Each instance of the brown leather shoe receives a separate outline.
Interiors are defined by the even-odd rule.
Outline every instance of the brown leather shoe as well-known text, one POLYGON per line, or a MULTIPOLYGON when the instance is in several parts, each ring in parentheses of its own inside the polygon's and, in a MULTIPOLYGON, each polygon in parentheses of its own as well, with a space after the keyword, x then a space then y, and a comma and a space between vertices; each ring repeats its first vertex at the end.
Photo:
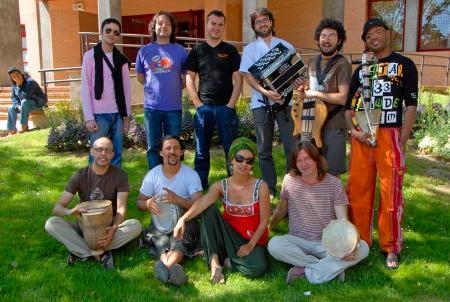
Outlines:
POLYGON ((21 126, 21 130, 19 130, 19 133, 21 133, 29 131, 29 129, 28 125, 24 125, 26 124, 22 125, 21 126))

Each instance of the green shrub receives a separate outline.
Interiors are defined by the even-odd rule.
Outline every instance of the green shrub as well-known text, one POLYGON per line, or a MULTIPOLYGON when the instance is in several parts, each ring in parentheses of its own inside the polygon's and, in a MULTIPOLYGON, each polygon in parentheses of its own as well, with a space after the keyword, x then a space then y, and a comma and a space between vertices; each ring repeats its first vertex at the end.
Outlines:
POLYGON ((66 151, 87 150, 89 147, 89 135, 87 130, 84 125, 81 104, 79 100, 75 100, 71 101, 58 101, 53 109, 47 108, 44 109, 51 129, 47 141, 47 149, 58 152, 66 151))
POLYGON ((434 95, 433 93, 423 93, 418 107, 416 123, 414 130, 415 141, 419 149, 426 153, 443 159, 450 160, 450 128, 448 108, 445 108, 442 104, 435 102, 434 95))

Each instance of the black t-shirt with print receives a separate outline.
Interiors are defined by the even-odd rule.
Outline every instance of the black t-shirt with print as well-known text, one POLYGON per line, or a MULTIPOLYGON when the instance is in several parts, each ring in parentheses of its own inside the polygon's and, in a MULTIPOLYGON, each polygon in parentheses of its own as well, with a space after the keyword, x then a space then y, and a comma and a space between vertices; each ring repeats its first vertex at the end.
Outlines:
POLYGON ((235 47, 223 41, 215 47, 211 47, 208 43, 204 42, 195 46, 189 54, 185 66, 186 70, 195 72, 199 74, 199 87, 198 92, 200 100, 204 103, 223 105, 227 104, 231 96, 233 88, 233 83, 232 76, 233 72, 238 71, 240 64, 240 55, 235 47))
MULTIPOLYGON (((418 73, 414 63, 411 59, 394 52, 386 58, 380 59, 376 64, 369 66, 369 72, 371 87, 371 101, 370 108, 381 108, 382 110, 380 127, 402 127, 402 105, 409 106, 417 106, 418 88, 418 73)), ((359 88, 362 87, 362 66, 359 66, 354 72, 351 80, 345 109, 350 110, 352 106, 352 101, 359 88)), ((361 104, 362 100, 360 97, 356 105, 354 110, 364 110, 361 104)))

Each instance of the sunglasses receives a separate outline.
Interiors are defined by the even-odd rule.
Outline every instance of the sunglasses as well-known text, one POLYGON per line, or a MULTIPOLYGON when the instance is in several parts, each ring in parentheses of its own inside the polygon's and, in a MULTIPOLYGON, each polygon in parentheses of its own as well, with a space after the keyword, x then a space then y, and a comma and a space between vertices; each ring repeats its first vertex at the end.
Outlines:
POLYGON ((110 34, 112 31, 115 36, 120 36, 121 33, 119 31, 115 30, 114 31, 110 28, 107 28, 103 31, 107 34, 110 34))
POLYGON ((248 158, 243 157, 245 156, 239 155, 235 155, 234 159, 235 159, 236 162, 241 163, 245 161, 248 165, 253 165, 254 163, 254 159, 255 161, 254 157, 248 158))

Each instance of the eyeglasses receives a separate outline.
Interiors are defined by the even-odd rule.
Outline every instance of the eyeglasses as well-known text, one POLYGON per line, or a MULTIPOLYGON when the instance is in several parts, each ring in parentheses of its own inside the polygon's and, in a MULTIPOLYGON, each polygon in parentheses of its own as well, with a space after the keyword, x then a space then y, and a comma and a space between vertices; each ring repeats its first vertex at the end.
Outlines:
POLYGON ((115 36, 120 36, 121 33, 119 31, 115 30, 114 31, 110 28, 107 28, 103 31, 107 34, 110 34, 112 31, 115 36))
POLYGON ((266 18, 255 20, 255 25, 261 25, 265 23, 269 23, 271 21, 270 19, 266 17, 266 18))
POLYGON ((321 34, 319 38, 322 40, 331 39, 336 39, 337 37, 338 36, 334 33, 330 33, 332 34, 321 34))
POLYGON ((236 162, 241 163, 245 161, 248 165, 253 165, 254 163, 254 159, 255 161, 254 157, 248 158, 245 157, 241 155, 236 154, 234 158, 236 162))
POLYGON ((102 152, 108 153, 112 153, 113 151, 114 150, 110 148, 106 148, 96 147, 98 148, 94 148, 94 151, 98 153, 104 153, 102 152))

